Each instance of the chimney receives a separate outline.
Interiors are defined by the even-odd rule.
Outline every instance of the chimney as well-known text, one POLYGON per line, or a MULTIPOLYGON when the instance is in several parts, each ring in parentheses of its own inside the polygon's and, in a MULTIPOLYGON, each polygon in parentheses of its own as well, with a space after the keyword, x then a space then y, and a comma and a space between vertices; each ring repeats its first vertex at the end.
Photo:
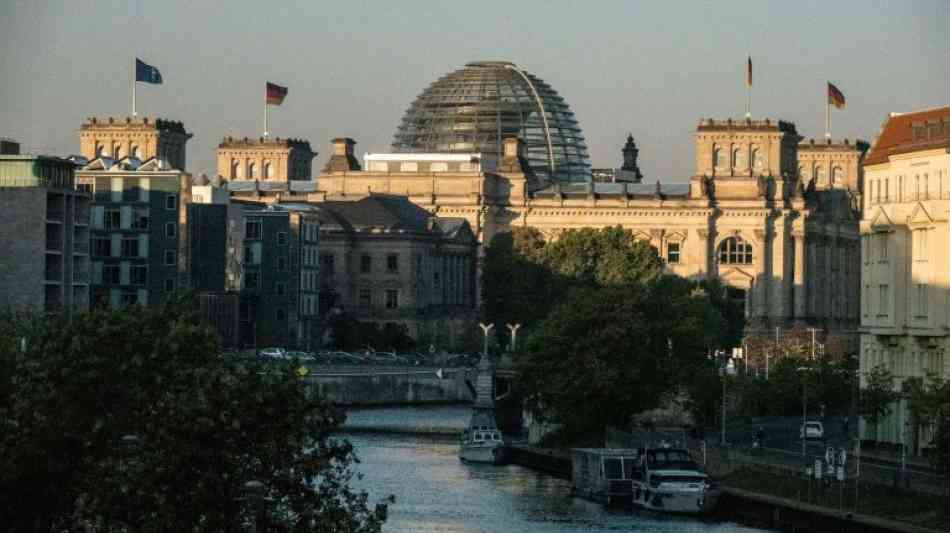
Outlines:
POLYGON ((360 171, 361 167, 358 161, 354 155, 354 148, 356 141, 351 138, 345 137, 338 137, 331 140, 332 148, 331 157, 322 171, 327 173, 332 172, 360 171))
POLYGON ((502 158, 498 165, 498 171, 506 173, 523 173, 526 166, 524 163, 524 143, 518 136, 508 136, 503 139, 502 154, 502 158))

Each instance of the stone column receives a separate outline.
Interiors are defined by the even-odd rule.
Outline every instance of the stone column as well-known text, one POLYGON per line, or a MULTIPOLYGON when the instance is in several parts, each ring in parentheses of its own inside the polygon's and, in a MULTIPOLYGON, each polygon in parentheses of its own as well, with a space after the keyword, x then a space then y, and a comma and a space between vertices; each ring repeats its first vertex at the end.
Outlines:
POLYGON ((804 255, 805 253, 805 235, 803 230, 797 230, 792 233, 794 241, 794 269, 793 273, 794 295, 794 306, 793 315, 796 320, 803 320, 807 314, 806 299, 807 290, 805 286, 806 272, 805 274, 806 263, 804 255))
POLYGON ((697 229, 696 232, 698 237, 697 246, 701 252, 701 256, 697 258, 698 267, 699 273, 704 275, 707 277, 714 271, 711 259, 715 251, 711 249, 711 240, 708 230, 704 229, 697 229))
POLYGON ((768 310, 768 287, 766 266, 767 238, 765 230, 754 230, 755 240, 753 253, 754 267, 753 297, 754 307, 754 317, 764 319, 769 315, 768 310))

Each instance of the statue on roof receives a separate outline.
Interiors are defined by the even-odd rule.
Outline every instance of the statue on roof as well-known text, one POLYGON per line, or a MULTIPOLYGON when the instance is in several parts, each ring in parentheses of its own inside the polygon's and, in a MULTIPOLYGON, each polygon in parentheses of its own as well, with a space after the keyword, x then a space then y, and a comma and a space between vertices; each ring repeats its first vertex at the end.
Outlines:
POLYGON ((643 177, 637 162, 639 151, 637 147, 632 133, 628 133, 625 145, 622 150, 623 158, 621 169, 624 173, 629 174, 629 178, 625 176, 623 181, 628 181, 636 183, 641 183, 643 177))

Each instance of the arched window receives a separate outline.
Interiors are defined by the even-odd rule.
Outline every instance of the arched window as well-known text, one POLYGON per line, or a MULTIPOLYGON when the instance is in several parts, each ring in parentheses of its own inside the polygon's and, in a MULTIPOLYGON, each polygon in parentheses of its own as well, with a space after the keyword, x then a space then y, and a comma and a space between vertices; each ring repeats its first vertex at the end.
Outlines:
POLYGON ((117 142, 115 142, 112 146, 112 154, 114 159, 120 159, 121 157, 121 144, 117 142))
POLYGON ((256 175, 256 163, 252 161, 248 165, 248 179, 254 179, 256 175))
POLYGON ((764 163, 759 149, 756 148, 751 151, 751 158, 752 164, 755 169, 761 169, 764 163))
POLYGON ((273 176, 272 169, 272 165, 270 161, 264 163, 263 170, 263 177, 266 179, 271 179, 273 176))
POLYGON ((814 171, 814 178, 816 185, 824 185, 826 176, 824 168, 820 166, 816 165, 814 171))
POLYGON ((843 175, 843 170, 839 167, 834 167, 832 170, 832 183, 834 187, 839 187, 842 185, 843 175))
POLYGON ((741 151, 738 147, 732 150, 732 160, 734 169, 742 169, 741 151))
POLYGON ((720 148, 715 148, 713 152, 713 163, 715 168, 723 168, 722 151, 720 148))
POLYGON ((231 176, 230 174, 231 179, 241 179, 241 167, 240 162, 236 160, 232 160, 231 165, 231 176))
POLYGON ((95 145, 95 157, 102 157, 104 154, 104 148, 102 144, 97 142, 95 145))
POLYGON ((131 155, 132 157, 137 159, 141 159, 141 155, 139 146, 137 145, 132 145, 131 150, 131 155))
POLYGON ((723 240, 720 244, 718 250, 720 264, 751 264, 753 259, 752 250, 752 245, 737 237, 730 237, 723 240))

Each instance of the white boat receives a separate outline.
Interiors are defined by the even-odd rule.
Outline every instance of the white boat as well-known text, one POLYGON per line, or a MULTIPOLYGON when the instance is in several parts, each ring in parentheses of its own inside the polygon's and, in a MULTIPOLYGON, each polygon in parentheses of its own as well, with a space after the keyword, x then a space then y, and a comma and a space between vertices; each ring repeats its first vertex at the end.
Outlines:
POLYGON ((459 456, 462 461, 495 464, 503 464, 507 458, 507 451, 502 434, 495 426, 471 426, 463 432, 460 438, 460 447, 459 456))
POLYGON ((657 448, 644 451, 637 466, 632 473, 633 504, 646 509, 665 512, 695 514, 706 512, 712 509, 716 499, 710 491, 709 478, 691 458, 687 450, 676 448, 657 448))

